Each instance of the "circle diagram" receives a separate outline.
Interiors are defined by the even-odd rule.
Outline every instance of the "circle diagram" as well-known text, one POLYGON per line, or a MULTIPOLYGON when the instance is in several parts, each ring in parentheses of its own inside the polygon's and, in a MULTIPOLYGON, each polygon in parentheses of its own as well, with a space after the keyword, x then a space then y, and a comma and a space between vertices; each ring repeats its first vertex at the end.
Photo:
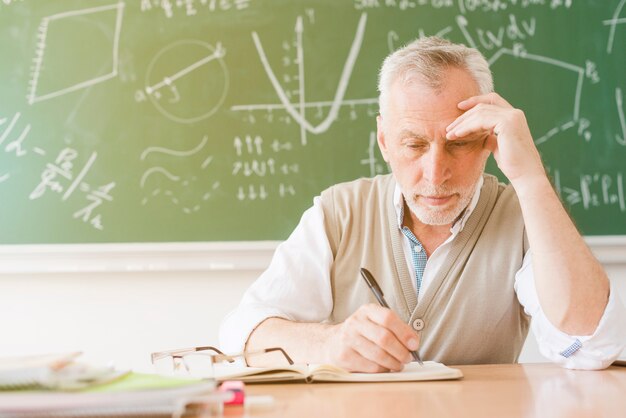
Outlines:
POLYGON ((214 114, 224 101, 229 85, 229 78, 227 68, 223 60, 225 51, 219 43, 214 47, 205 42, 197 40, 184 40, 173 43, 159 51, 149 64, 145 82, 145 91, 150 100, 161 114, 174 121, 186 124, 191 124, 207 118, 214 114))

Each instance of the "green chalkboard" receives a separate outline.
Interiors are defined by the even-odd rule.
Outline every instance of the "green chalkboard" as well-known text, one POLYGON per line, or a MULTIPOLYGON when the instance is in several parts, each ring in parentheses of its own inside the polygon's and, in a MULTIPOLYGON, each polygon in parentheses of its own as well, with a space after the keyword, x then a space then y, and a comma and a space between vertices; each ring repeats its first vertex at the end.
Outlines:
POLYGON ((0 244, 284 240, 317 193, 333 183, 388 172, 375 145, 376 86, 378 66, 389 51, 421 35, 437 35, 480 48, 492 65, 497 91, 526 113, 534 136, 556 188, 585 235, 626 235, 625 179, 626 169, 626 128, 624 102, 626 91, 626 0, 281 0, 110 0, 0 1, 0 244))

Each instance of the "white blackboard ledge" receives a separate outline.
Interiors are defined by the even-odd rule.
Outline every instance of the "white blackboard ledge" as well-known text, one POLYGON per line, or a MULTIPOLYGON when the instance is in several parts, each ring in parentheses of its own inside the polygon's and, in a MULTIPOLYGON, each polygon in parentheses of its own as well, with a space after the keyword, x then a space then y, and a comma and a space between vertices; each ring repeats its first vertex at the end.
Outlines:
MULTIPOLYGON (((0 245, 0 274, 45 273, 85 273, 146 272, 225 272, 236 271, 261 272, 269 265, 273 252, 281 241, 251 241, 247 242, 158 243, 90 244, 22 245, 0 245)), ((594 253, 603 264, 626 264, 626 236, 591 236, 584 238, 594 253)))
POLYGON ((267 267, 274 252, 280 241, 252 241, 250 242, 208 242, 186 243, 140 243, 106 244, 66 244, 44 245, 0 245, 0 274, 13 273, 75 273, 140 272, 215 272, 238 271, 262 271, 267 267))

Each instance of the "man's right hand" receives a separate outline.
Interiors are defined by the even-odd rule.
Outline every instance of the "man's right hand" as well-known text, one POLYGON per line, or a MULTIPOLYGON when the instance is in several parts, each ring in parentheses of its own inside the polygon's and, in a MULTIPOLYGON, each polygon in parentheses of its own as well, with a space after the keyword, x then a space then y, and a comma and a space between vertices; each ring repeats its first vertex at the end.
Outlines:
POLYGON ((406 363, 413 361, 410 351, 418 349, 419 339, 410 326, 405 323, 391 310, 374 304, 368 304, 362 306, 342 323, 330 327, 330 336, 326 341, 327 357, 331 363, 354 372, 367 372, 371 373, 393 371, 400 371, 406 363))

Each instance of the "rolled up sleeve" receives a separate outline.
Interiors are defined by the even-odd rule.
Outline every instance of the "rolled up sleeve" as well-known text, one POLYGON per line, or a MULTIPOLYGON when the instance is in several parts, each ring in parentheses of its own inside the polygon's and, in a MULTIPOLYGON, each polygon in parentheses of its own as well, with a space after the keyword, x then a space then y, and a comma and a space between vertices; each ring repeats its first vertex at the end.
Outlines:
POLYGON ((532 269, 532 256, 530 252, 525 256, 523 265, 516 275, 515 289, 520 302, 524 307, 525 312, 532 317, 531 326, 536 337, 541 354, 551 361, 570 369, 581 369, 590 370, 606 368, 619 356, 626 344, 626 310, 617 293, 615 286, 611 283, 609 299, 602 317, 594 333, 587 336, 572 336, 561 331, 550 322, 545 315, 540 305, 536 291, 532 269))

